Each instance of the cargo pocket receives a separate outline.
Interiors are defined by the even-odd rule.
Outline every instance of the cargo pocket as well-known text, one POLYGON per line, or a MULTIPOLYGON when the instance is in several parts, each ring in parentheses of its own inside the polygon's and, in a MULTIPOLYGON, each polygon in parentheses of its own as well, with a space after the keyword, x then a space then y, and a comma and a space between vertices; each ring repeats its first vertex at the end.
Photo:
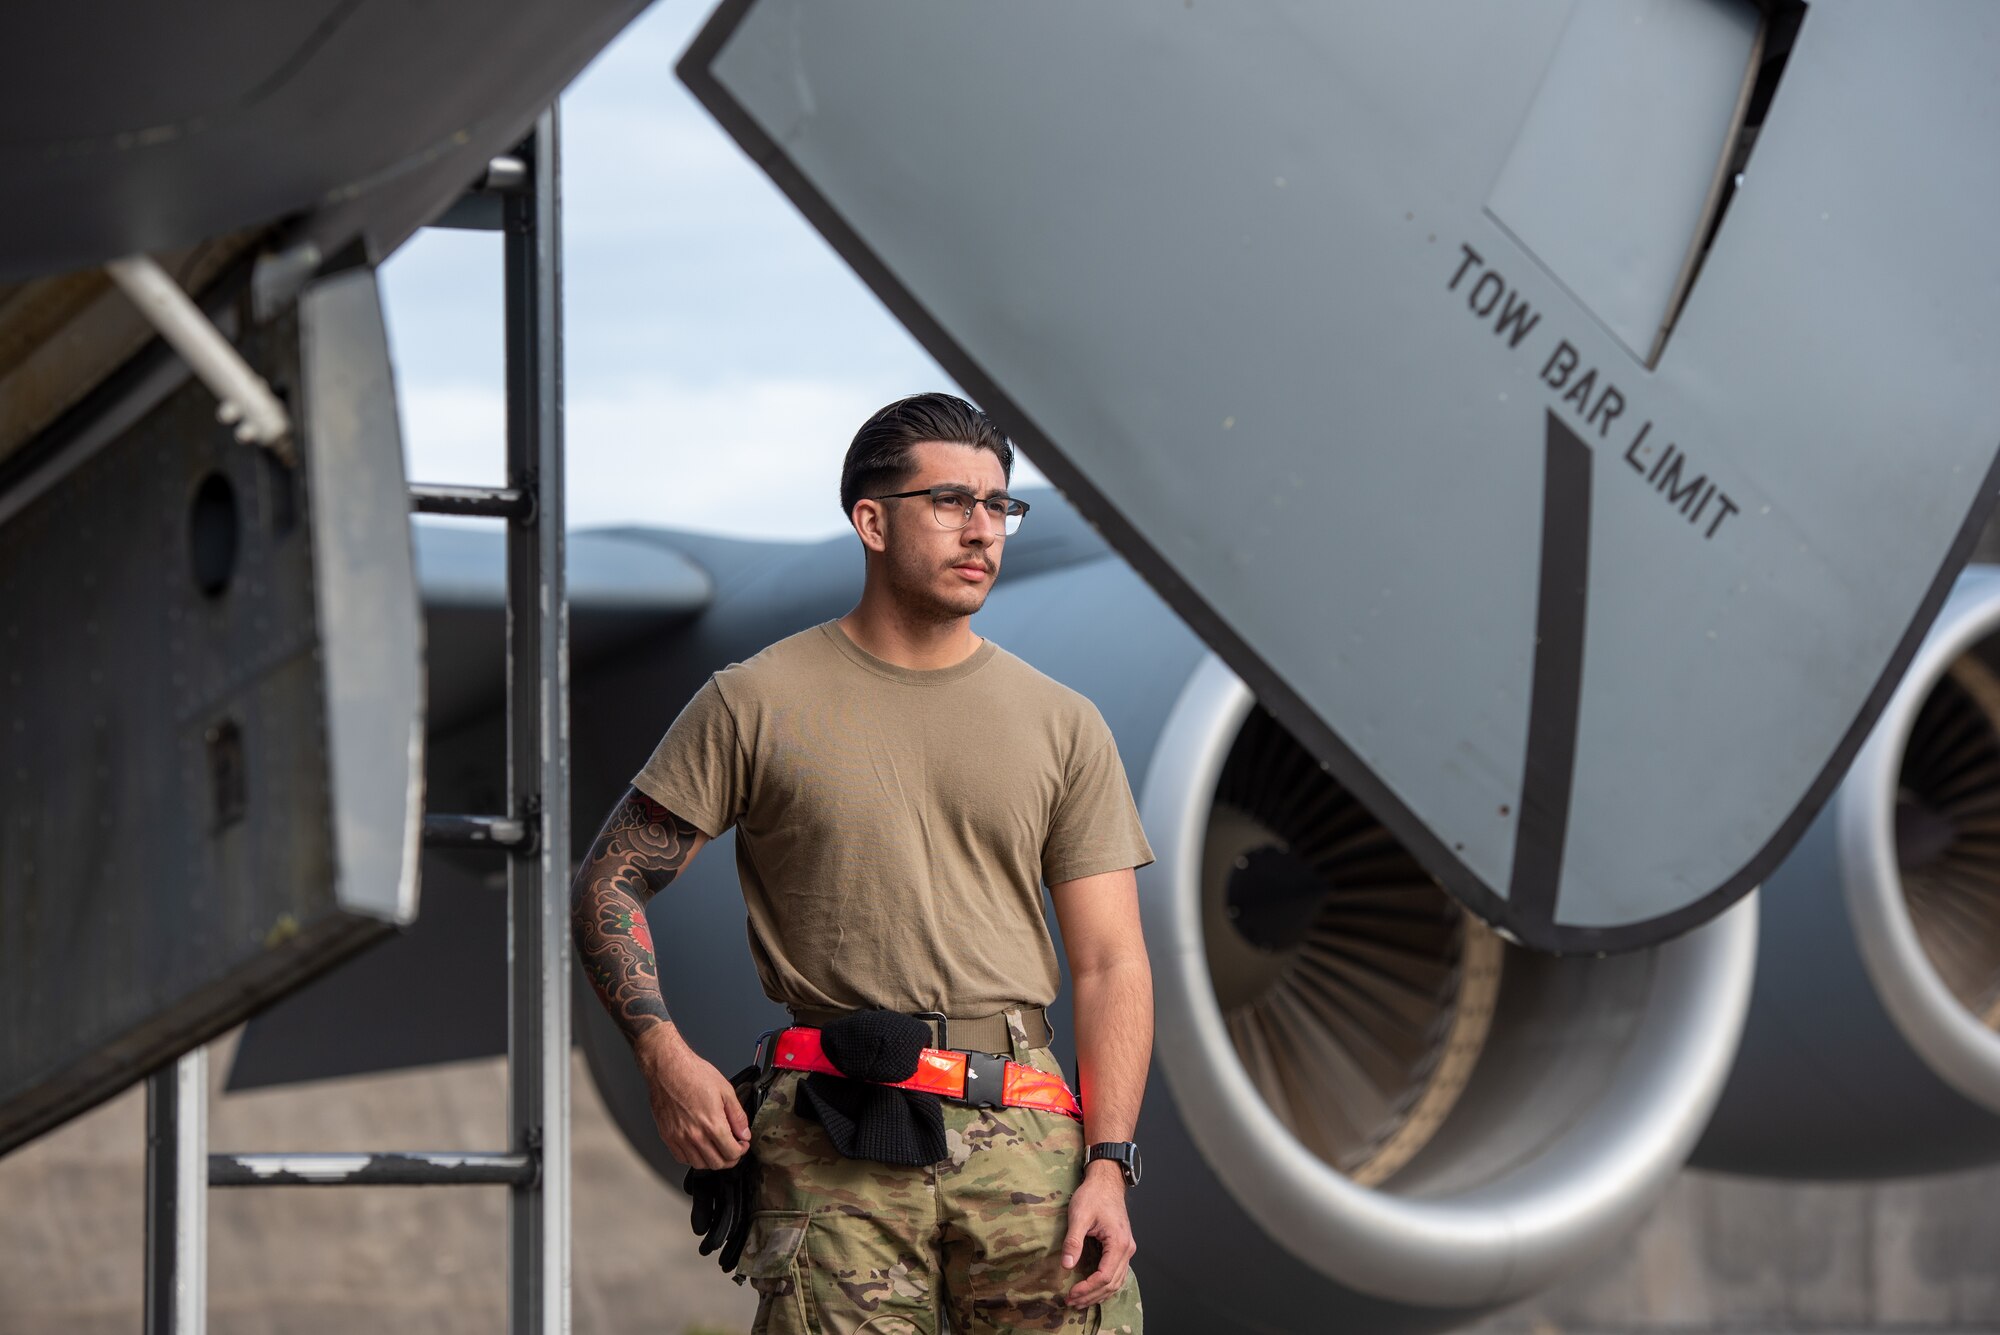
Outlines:
POLYGON ((808 1319, 805 1277, 801 1271, 801 1253, 809 1217, 804 1211, 764 1211, 752 1215, 744 1252, 739 1262, 737 1276, 759 1293, 759 1303, 751 1335, 814 1335, 808 1319))
POLYGON ((1119 1289, 1093 1309, 1093 1320, 1088 1327, 1095 1335, 1143 1335, 1143 1311, 1136 1274, 1130 1271, 1119 1289))

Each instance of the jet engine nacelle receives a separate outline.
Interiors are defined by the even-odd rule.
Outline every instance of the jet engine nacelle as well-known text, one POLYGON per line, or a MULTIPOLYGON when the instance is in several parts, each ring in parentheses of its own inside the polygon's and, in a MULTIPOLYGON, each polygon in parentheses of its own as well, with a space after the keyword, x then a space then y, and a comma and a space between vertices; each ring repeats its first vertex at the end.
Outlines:
POLYGON ((1811 1178, 1888 1176, 1951 1170, 2000 1160, 2000 567, 1974 566, 1961 578, 1835 797, 1761 893, 1764 928, 1751 1015, 1739 1060, 1695 1162, 1726 1171, 1811 1178))
MULTIPOLYGON (((1162 1333, 1347 1328, 1383 1332, 1447 1329, 1575 1271, 1647 1211, 1692 1147, 1725 1080, 1749 1000, 1757 929, 1749 903, 1666 946, 1608 958, 1549 958, 1510 946, 1458 907, 1121 562, 1105 556, 1039 572, 1014 559, 974 628, 1094 699, 1114 730, 1159 859, 1140 879, 1157 992, 1158 1043, 1140 1131, 1148 1175, 1131 1197, 1150 1324, 1162 1333)), ((578 685, 574 712, 579 798, 601 811, 645 755, 619 702, 690 694, 709 668, 747 655, 787 630, 845 609, 859 558, 812 549, 787 562, 721 543, 684 549, 716 578, 715 606, 669 646, 606 666, 578 685)), ((761 994, 745 950, 732 837, 724 836, 649 911, 670 1005, 691 1042, 727 1071, 749 1058, 756 1033, 783 1017, 761 994)), ((682 1174, 659 1140, 627 1047, 587 992, 576 1009, 593 1076, 630 1142, 671 1182, 682 1174)), ((1055 1019, 1067 1060, 1066 992, 1055 1019)))

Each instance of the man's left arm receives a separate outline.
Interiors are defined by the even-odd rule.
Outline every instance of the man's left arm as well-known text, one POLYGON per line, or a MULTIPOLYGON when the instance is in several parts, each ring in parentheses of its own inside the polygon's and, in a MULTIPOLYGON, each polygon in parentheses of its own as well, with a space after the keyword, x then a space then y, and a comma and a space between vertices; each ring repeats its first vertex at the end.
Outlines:
MULTIPOLYGON (((1153 1013, 1151 972, 1143 939, 1134 870, 1128 868, 1065 881, 1050 887, 1070 970, 1075 1037, 1086 1145, 1133 1140, 1152 1051, 1153 1013)), ((1079 1308, 1104 1301, 1122 1286, 1135 1247, 1125 1201, 1127 1189, 1120 1164, 1106 1159, 1087 1165, 1082 1183, 1072 1198, 1062 1256, 1066 1268, 1078 1264, 1087 1237, 1097 1237, 1103 1253, 1096 1270, 1073 1286, 1066 1300, 1079 1308)))

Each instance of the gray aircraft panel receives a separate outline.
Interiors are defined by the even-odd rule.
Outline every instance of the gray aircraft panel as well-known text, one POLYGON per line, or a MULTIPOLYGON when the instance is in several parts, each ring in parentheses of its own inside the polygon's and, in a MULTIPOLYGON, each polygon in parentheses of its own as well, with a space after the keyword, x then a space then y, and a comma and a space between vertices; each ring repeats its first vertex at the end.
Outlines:
POLYGON ((209 310, 255 371, 286 388, 299 464, 295 469, 217 423, 215 395, 156 344, 30 448, 31 465, 0 496, 0 974, 0 1154, 100 1101, 415 916, 424 752, 421 632, 409 540, 407 488, 386 337, 373 272, 357 267, 319 279, 269 323, 249 320, 246 276, 228 279, 209 310))
POLYGON ((683 58, 682 77, 896 312, 1255 689, 1470 905, 1529 943, 1557 949, 1634 947, 1701 922, 1756 883, 1822 802, 1931 616, 1991 500, 2000 404, 1981 379, 2000 346, 2000 256, 1980 233, 2000 178, 1985 142, 2000 123, 1998 16, 1973 4, 1927 6, 1922 19, 1831 0, 1810 7, 1734 196, 1721 189, 1770 25, 1728 0, 1462 6, 961 5, 731 0, 683 58), (1647 83, 1702 90, 1634 114, 1647 83), (1605 10, 1664 35, 1634 43, 1605 10))
POLYGON ((1760 11, 1742 0, 1600 0, 1573 10, 1486 205, 1490 214, 1615 335, 1632 356, 1650 364, 1717 178, 1721 157, 1760 49, 1760 11), (1606 183, 1603 189, 1577 190, 1580 180, 1606 183))

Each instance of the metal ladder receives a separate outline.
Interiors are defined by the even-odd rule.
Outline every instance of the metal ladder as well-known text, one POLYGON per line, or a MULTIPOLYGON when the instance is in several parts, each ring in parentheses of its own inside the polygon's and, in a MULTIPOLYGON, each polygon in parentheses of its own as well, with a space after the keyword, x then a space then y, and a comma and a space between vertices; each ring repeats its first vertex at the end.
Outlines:
POLYGON ((507 430, 505 487, 411 486, 413 511, 494 518, 507 521, 506 735, 508 815, 425 815, 425 846, 503 850, 508 855, 509 975, 508 1069, 510 1148, 493 1153, 210 1154, 206 1138, 207 1051, 198 1049, 148 1078, 145 1324, 146 1335, 201 1335, 206 1323, 206 1190, 211 1186, 508 1185, 508 1330, 515 1335, 566 1335, 570 1328, 570 950, 568 926, 569 768, 567 693, 567 600, 564 570, 559 144, 557 113, 552 106, 513 155, 494 159, 484 177, 437 225, 504 232, 507 430))

